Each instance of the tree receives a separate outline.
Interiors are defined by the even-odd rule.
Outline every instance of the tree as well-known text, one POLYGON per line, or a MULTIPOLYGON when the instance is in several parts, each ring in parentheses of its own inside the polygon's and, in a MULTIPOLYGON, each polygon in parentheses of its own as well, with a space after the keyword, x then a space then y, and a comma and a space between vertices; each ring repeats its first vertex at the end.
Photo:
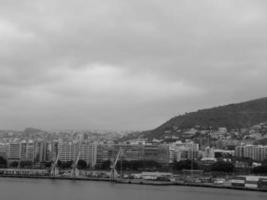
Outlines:
POLYGON ((151 160, 133 160, 129 161, 125 160, 119 160, 117 164, 116 169, 121 170, 131 170, 135 171, 144 170, 148 171, 151 170, 156 170, 161 168, 161 166, 158 162, 151 160))
POLYGON ((194 161, 190 160, 181 160, 183 161, 175 162, 173 165, 173 169, 176 170, 180 171, 186 169, 186 170, 191 169, 195 169, 193 170, 199 169, 198 163, 194 161))
POLYGON ((57 165, 60 169, 70 169, 72 167, 73 161, 62 161, 58 160, 57 165))
POLYGON ((111 168, 110 169, 111 165, 111 161, 110 160, 106 160, 101 163, 98 163, 95 167, 95 169, 100 170, 110 170, 111 168))
POLYGON ((267 165, 261 165, 263 166, 258 166, 253 168, 252 171, 253 174, 267 174, 267 165))
POLYGON ((46 162, 42 162, 42 165, 46 168, 50 168, 52 164, 52 162, 50 161, 44 161, 46 162))
POLYGON ((19 161, 15 161, 11 162, 9 166, 12 168, 17 168, 19 163, 17 162, 19 161))
POLYGON ((60 160, 58 160, 56 164, 56 166, 60 168, 61 164, 62 166, 62 161, 60 160))
MULTIPOLYGON (((161 168, 161 166, 158 162, 151 160, 133 160, 129 161, 125 160, 118 160, 116 167, 117 170, 131 170, 135 171, 144 170, 156 170, 161 168)), ((111 164, 113 163, 109 160, 107 160, 99 164, 98 163, 95 167, 96 169, 101 170, 110 170, 111 164)))
POLYGON ((82 160, 78 160, 77 167, 79 169, 84 169, 88 166, 87 165, 86 161, 82 160))
POLYGON ((218 161, 211 166, 211 171, 218 172, 222 172, 229 173, 234 171, 234 165, 230 162, 220 161, 218 161))
POLYGON ((105 170, 109 170, 111 165, 111 161, 109 160, 105 161, 104 161, 101 166, 102 169, 105 170))
POLYGON ((236 161, 245 162, 249 164, 251 166, 253 162, 253 159, 245 157, 246 158, 242 158, 236 157, 235 158, 236 161))
POLYGON ((6 168, 7 166, 7 160, 1 156, 0 157, 0 167, 2 168, 6 168))
POLYGON ((20 168, 31 168, 33 164, 33 162, 31 161, 21 161, 20 164, 20 168))
POLYGON ((261 166, 267 166, 267 159, 264 159, 261 164, 263 165, 261 166))
POLYGON ((159 169, 161 166, 159 163, 153 160, 142 160, 144 161, 139 161, 139 166, 141 163, 142 169, 147 169, 145 170, 150 169, 159 169))

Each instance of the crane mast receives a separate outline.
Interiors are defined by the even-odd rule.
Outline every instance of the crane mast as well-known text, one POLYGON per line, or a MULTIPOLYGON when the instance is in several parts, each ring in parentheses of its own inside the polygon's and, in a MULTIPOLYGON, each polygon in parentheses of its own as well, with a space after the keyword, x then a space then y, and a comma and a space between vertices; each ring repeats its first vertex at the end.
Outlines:
POLYGON ((60 153, 58 152, 56 159, 52 164, 51 166, 51 170, 50 175, 52 176, 56 176, 58 173, 57 163, 58 163, 60 153))
POLYGON ((115 176, 117 176, 116 165, 118 161, 122 151, 121 148, 120 148, 112 165, 111 166, 111 181, 114 181, 115 180, 115 176))
POLYGON ((81 142, 79 142, 78 149, 78 153, 75 161, 72 166, 71 176, 74 177, 78 175, 79 173, 79 171, 77 167, 79 159, 80 159, 81 149, 81 142))

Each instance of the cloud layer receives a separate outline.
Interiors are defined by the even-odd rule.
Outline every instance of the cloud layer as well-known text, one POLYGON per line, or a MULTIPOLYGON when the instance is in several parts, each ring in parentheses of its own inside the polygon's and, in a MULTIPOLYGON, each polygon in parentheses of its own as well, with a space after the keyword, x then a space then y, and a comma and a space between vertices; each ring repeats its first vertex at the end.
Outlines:
POLYGON ((198 1, 188 0, 138 0, 134 1, 120 0, 89 1, 85 0, 68 1, 58 0, 36 0, 16 1, 0 1, 0 128, 10 128, 21 129, 28 126, 33 126, 48 129, 62 129, 66 128, 81 129, 135 129, 139 130, 154 128, 175 115, 207 107, 241 101, 266 96, 267 75, 267 16, 266 12, 267 4, 264 0, 227 0, 223 1, 211 0, 198 1))

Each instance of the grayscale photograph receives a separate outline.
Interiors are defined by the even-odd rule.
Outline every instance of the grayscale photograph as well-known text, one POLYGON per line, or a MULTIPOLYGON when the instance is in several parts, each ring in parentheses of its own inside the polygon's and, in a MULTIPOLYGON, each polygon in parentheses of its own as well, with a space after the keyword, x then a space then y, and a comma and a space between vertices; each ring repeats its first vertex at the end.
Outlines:
POLYGON ((7 200, 215 200, 267 200, 267 0, 0 0, 0 200, 7 200))

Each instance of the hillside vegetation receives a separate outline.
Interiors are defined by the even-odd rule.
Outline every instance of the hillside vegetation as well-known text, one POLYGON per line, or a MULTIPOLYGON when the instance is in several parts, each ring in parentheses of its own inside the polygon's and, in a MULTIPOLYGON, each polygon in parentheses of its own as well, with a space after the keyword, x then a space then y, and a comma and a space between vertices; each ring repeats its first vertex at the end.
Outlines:
POLYGON ((178 130, 183 130, 192 128, 197 127, 200 129, 210 129, 208 128, 216 129, 219 127, 226 127, 228 130, 233 129, 247 128, 259 123, 267 121, 267 98, 258 99, 241 103, 233 104, 206 109, 201 110, 177 116, 171 119, 157 128, 153 130, 144 132, 138 135, 142 135, 146 138, 161 138, 165 135, 172 134, 178 130))

